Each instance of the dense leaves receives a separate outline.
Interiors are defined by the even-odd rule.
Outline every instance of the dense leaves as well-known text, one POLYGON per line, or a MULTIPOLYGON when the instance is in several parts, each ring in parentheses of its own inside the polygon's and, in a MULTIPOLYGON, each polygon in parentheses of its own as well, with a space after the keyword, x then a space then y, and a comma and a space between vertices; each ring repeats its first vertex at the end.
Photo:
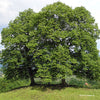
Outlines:
POLYGON ((2 34, 2 43, 5 47, 5 51, 4 49, 3 52, 2 56, 4 68, 4 72, 7 78, 11 79, 12 78, 16 79, 19 78, 29 78, 30 76, 32 86, 34 83, 34 77, 39 77, 43 79, 48 83, 53 79, 61 78, 63 83, 66 76, 67 75, 69 75, 74 74, 80 76, 84 76, 88 78, 94 79, 98 79, 100 75, 99 76, 100 71, 98 59, 98 51, 96 45, 96 41, 99 37, 99 30, 97 24, 95 24, 95 20, 94 19, 91 15, 89 11, 88 11, 83 7, 77 7, 74 9, 60 2, 58 2, 51 5, 49 5, 45 7, 38 13, 33 12, 32 9, 29 9, 19 13, 19 15, 15 20, 10 22, 8 27, 3 29, 2 34))

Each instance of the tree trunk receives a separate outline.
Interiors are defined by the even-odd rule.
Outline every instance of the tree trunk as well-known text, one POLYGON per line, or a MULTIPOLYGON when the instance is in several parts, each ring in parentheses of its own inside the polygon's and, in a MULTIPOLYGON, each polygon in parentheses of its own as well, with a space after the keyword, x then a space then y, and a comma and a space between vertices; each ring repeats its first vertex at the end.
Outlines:
POLYGON ((30 81, 31 81, 30 86, 34 86, 36 84, 34 79, 35 71, 30 68, 29 69, 30 81))
POLYGON ((65 79, 60 80, 63 82, 61 83, 63 87, 64 86, 68 86, 68 85, 65 80, 65 79))
POLYGON ((30 86, 34 86, 36 84, 34 78, 34 76, 30 76, 30 80, 31 80, 30 86))

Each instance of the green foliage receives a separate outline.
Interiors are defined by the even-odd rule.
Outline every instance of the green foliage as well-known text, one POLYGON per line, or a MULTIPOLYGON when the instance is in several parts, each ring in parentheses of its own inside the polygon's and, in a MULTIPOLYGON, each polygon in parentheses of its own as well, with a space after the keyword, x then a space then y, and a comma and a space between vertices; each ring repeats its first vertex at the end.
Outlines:
POLYGON ((34 78, 36 77, 41 78, 44 82, 49 83, 54 79, 65 79, 66 75, 70 75, 74 74, 81 77, 85 76, 86 78, 95 79, 99 79, 100 77, 100 64, 98 60, 98 51, 96 45, 96 41, 99 37, 100 31, 97 24, 96 24, 94 19, 91 15, 89 11, 88 11, 83 7, 77 7, 74 9, 60 2, 56 2, 56 3, 47 6, 42 9, 39 13, 35 13, 32 9, 29 9, 19 13, 19 16, 15 18, 16 19, 10 22, 8 27, 3 29, 2 32, 2 43, 5 47, 5 51, 4 49, 2 55, 5 77, 8 79, 15 79, 30 78, 31 80, 31 85, 35 83, 34 78))
POLYGON ((12 79, 27 78, 31 77, 29 70, 32 72, 32 70, 30 70, 34 65, 32 59, 33 56, 28 53, 29 52, 29 48, 27 48, 27 45, 30 39, 29 33, 33 30, 32 27, 33 25, 34 27, 34 23, 33 23, 35 19, 34 18, 35 14, 32 9, 29 9, 19 13, 19 15, 15 20, 10 22, 8 28, 4 28, 2 32, 2 43, 5 47, 5 50, 3 50, 2 55, 4 70, 5 77, 8 79, 12 79))
POLYGON ((86 79, 82 79, 78 78, 75 76, 71 76, 66 78, 66 83, 67 81, 68 85, 75 87, 78 87, 79 88, 80 86, 81 88, 86 86, 85 85, 86 79))
POLYGON ((0 78, 0 94, 2 92, 6 92, 14 89, 19 88, 23 86, 28 86, 29 84, 29 80, 24 80, 26 79, 14 81, 3 79, 5 78, 0 78))
POLYGON ((83 88, 97 89, 100 89, 100 81, 92 80, 84 78, 80 78, 75 76, 70 76, 66 78, 66 82, 67 82, 69 86, 80 88, 80 87, 83 88), (85 85, 85 83, 88 83, 88 85, 85 85))
POLYGON ((90 85, 90 87, 88 88, 95 89, 100 89, 100 81, 94 81, 90 80, 88 81, 90 85))

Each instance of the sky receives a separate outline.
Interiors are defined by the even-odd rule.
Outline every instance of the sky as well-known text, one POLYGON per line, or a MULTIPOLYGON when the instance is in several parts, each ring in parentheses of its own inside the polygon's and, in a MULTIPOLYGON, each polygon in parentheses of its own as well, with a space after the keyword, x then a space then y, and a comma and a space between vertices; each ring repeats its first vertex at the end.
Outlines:
MULTIPOLYGON (((2 30, 2 29, 6 27, 7 27, 7 26, 9 22, 10 21, 15 19, 15 17, 17 17, 19 13, 20 12, 25 10, 26 9, 30 8, 34 10, 35 12, 39 12, 42 8, 49 4, 53 4, 55 2, 59 1, 66 4, 67 5, 73 8, 74 9, 76 7, 84 6, 87 10, 91 12, 91 15, 94 17, 96 24, 97 22, 100 30, 100 11, 99 13, 100 9, 100 0, 0 0, 0 34, 2 30)), ((100 51, 100 40, 97 40, 97 47, 100 51)), ((0 49, 1 51, 4 47, 0 44, 0 49)), ((0 35, 0 41, 1 43, 1 33, 0 35)))

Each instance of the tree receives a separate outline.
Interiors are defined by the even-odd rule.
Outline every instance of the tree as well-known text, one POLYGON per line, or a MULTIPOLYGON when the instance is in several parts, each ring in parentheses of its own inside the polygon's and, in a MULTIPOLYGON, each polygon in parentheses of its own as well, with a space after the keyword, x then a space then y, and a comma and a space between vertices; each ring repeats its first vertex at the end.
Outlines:
POLYGON ((96 39, 98 39, 100 33, 97 24, 95 24, 95 20, 94 19, 91 15, 89 11, 88 11, 83 7, 77 7, 74 9, 60 2, 58 2, 51 5, 49 5, 45 7, 38 13, 33 12, 31 9, 26 10, 23 12, 19 13, 19 15, 15 20, 10 22, 8 27, 3 29, 2 34, 2 43, 5 47, 5 49, 2 54, 3 64, 5 68, 4 70, 5 74, 8 79, 15 78, 13 79, 24 78, 29 78, 30 76, 31 81, 31 85, 35 85, 34 77, 38 77, 42 78, 45 82, 49 83, 53 79, 61 78, 62 80, 62 84, 65 85, 65 81, 66 75, 70 75, 73 74, 81 76, 85 76, 84 75, 88 78, 97 79, 99 78, 99 63, 95 63, 98 59, 98 51, 96 47, 96 39))
POLYGON ((88 11, 83 7, 78 7, 74 9, 74 13, 75 15, 74 19, 76 27, 76 32, 79 34, 76 34, 75 38, 74 36, 74 41, 73 41, 75 45, 76 52, 75 52, 70 55, 73 55, 77 60, 79 64, 78 67, 75 67, 76 72, 75 70, 74 74, 77 74, 79 76, 86 76, 87 78, 94 79, 100 78, 99 73, 100 71, 98 70, 100 65, 99 63, 96 63, 98 59, 98 52, 97 48, 96 41, 99 37, 100 31, 98 28, 97 24, 96 24, 94 19, 91 15, 89 11, 88 11), (93 72, 93 69, 97 70, 98 74, 95 72, 93 72), (98 76, 99 77, 94 77, 94 76, 98 76), (97 66, 99 67, 96 67, 97 66))
POLYGON ((77 63, 76 60, 76 59, 70 57, 69 52, 69 48, 68 43, 69 43, 67 39, 69 37, 69 33, 71 29, 70 27, 72 15, 72 9, 68 6, 59 2, 57 3, 52 4, 54 5, 50 5, 45 8, 43 8, 41 12, 38 15, 39 19, 37 27, 37 34, 39 38, 38 40, 39 46, 38 56, 37 54, 38 58, 39 59, 36 59, 37 64, 36 65, 38 68, 37 75, 38 77, 42 77, 44 79, 48 82, 52 80, 53 79, 60 78, 62 79, 62 83, 64 86, 65 82, 65 79, 66 75, 70 75, 72 74, 72 70, 71 69, 72 63, 77 63))
POLYGON ((2 34, 2 43, 5 47, 5 50, 3 50, 2 56, 4 68, 5 68, 4 72, 6 77, 8 78, 6 79, 12 79, 25 78, 29 78, 30 76, 31 81, 31 85, 35 84, 34 79, 35 78, 33 78, 36 71, 36 69, 34 69, 34 72, 32 68, 35 66, 34 63, 33 61, 32 63, 32 55, 29 54, 29 48, 27 47, 28 43, 32 38, 30 35, 30 33, 33 29, 34 31, 35 24, 34 26, 35 18, 34 20, 35 16, 35 11, 34 13, 32 9, 31 9, 29 9, 19 13, 19 15, 15 20, 10 22, 8 27, 3 29, 2 34))
POLYGON ((60 2, 57 2, 42 9, 42 10, 39 14, 39 19, 37 27, 38 32, 37 32, 40 41, 38 42, 40 46, 39 51, 38 51, 40 55, 37 62, 38 62, 37 68, 38 66, 39 68, 38 72, 37 74, 41 77, 43 74, 43 77, 49 79, 48 82, 50 79, 48 78, 61 78, 62 80, 62 85, 63 83, 66 75, 71 75, 72 73, 76 75, 92 79, 96 79, 99 78, 99 66, 100 65, 95 62, 98 60, 98 51, 96 45, 96 40, 97 38, 98 40, 100 31, 99 30, 97 24, 95 24, 95 20, 94 19, 91 15, 89 11, 88 11, 83 7, 76 7, 75 9, 71 9, 70 7, 65 5, 60 2), (94 68, 96 72, 97 70, 97 73, 96 74, 93 70, 94 68), (94 66, 95 64, 97 67, 97 68, 94 66), (94 77, 94 76, 98 76, 98 77, 94 77), (45 72, 44 70, 45 68, 45 72), (44 75, 43 73, 44 71, 44 75), (39 74, 40 72, 40 76, 39 74))

